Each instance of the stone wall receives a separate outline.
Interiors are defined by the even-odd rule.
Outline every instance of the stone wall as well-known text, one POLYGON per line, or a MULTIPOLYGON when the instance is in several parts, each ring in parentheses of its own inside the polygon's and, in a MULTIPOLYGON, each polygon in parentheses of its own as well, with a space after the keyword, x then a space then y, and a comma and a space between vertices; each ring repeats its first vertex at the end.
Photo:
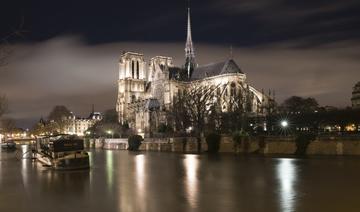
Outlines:
MULTIPOLYGON (((252 138, 237 145, 233 142, 231 137, 223 136, 221 139, 219 153, 247 153, 270 154, 295 154, 296 148, 295 137, 260 137, 252 138)), ((310 143, 307 149, 307 155, 360 155, 360 140, 349 140, 336 138, 338 139, 323 139, 314 141, 310 143)), ((186 137, 181 138, 146 138, 142 143, 140 147, 140 151, 158 151, 167 152, 190 153, 196 153, 198 148, 196 138, 186 137)), ((85 147, 92 148, 127 150, 128 146, 127 139, 87 139, 85 142, 85 147)), ((201 143, 201 151, 203 152, 207 151, 207 145, 204 139, 201 143)))
POLYGON ((307 149, 307 154, 310 155, 339 155, 340 151, 338 150, 338 146, 343 144, 341 143, 343 142, 331 141, 315 141, 310 143, 307 149))
POLYGON ((342 151, 343 155, 360 155, 360 141, 344 141, 342 147, 342 151))

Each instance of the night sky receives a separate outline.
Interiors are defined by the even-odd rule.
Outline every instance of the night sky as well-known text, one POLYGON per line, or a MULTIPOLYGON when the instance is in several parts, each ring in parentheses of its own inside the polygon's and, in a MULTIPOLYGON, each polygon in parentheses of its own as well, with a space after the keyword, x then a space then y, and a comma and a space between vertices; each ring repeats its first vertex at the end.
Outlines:
MULTIPOLYGON (((118 72, 117 61, 122 51, 137 51, 145 54, 146 60, 157 55, 173 56, 176 65, 184 64, 184 44, 186 36, 186 13, 187 1, 180 0, 94 1, 56 1, 15 1, 2 1, 0 13, 0 36, 5 36, 23 22, 23 36, 12 38, 13 52, 7 66, 0 68, 0 93, 8 95, 11 110, 8 116, 14 118, 21 127, 29 127, 42 116, 46 117, 54 105, 64 104, 78 116, 87 116, 93 103, 98 111, 115 107, 117 87, 116 83, 118 72)), ((233 46, 233 57, 247 75, 248 81, 258 89, 275 89, 278 103, 292 95, 316 98, 321 105, 331 105, 341 107, 349 106, 353 86, 360 78, 360 0, 314 0, 310 1, 280 0, 218 0, 196 1, 191 1, 193 39, 196 50, 197 61, 200 65, 224 60, 229 57, 229 46, 233 46)))

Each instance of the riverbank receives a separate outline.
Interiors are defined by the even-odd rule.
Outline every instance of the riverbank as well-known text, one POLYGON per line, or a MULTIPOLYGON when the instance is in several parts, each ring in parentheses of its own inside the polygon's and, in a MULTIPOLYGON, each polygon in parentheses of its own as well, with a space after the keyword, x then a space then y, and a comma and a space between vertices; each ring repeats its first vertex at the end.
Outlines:
MULTIPOLYGON (((231 137, 225 136, 221 138, 219 153, 243 153, 272 154, 286 154, 288 155, 295 154, 297 148, 295 140, 295 137, 253 137, 239 145, 235 145, 231 137)), ((324 137, 311 142, 306 148, 306 155, 360 155, 360 139, 348 137, 330 137, 324 138, 324 137)), ((196 142, 196 138, 190 137, 184 137, 182 138, 145 138, 140 147, 139 151, 160 151, 167 152, 190 153, 196 153, 198 148, 198 143, 196 142)), ((88 148, 100 148, 114 150, 127 150, 128 146, 126 137, 121 139, 85 139, 85 146, 88 148)), ((207 145, 205 141, 201 141, 201 152, 207 152, 207 145)))

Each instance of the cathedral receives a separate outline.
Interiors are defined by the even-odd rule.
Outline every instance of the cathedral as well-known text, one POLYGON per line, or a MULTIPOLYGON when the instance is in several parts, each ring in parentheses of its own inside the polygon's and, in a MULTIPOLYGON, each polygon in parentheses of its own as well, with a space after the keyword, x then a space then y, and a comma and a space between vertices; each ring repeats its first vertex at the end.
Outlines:
POLYGON ((271 101, 270 97, 246 83, 246 75, 240 68, 236 62, 231 58, 221 62, 204 65, 197 65, 192 38, 191 27, 190 9, 188 9, 187 22, 187 37, 185 47, 185 58, 183 67, 177 67, 173 65, 173 58, 166 56, 156 56, 150 59, 148 63, 144 60, 144 54, 133 52, 126 52, 121 55, 119 61, 119 69, 118 92, 116 108, 119 118, 119 122, 123 124, 127 123, 129 127, 141 135, 147 137, 151 135, 151 131, 162 123, 166 122, 166 115, 165 111, 170 108, 176 96, 180 92, 190 87, 195 84, 206 85, 212 85, 221 87, 226 91, 221 93, 224 104, 223 110, 226 110, 226 94, 231 93, 232 89, 247 89, 252 93, 251 107, 251 111, 258 114, 264 114, 263 108, 271 101), (237 86, 240 82, 242 86, 237 86))

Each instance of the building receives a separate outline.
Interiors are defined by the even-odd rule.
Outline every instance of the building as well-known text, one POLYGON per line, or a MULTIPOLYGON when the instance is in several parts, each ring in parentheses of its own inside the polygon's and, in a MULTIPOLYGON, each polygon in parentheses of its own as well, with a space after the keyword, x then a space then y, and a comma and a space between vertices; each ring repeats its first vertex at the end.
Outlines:
POLYGON ((77 117, 74 115, 73 114, 67 119, 69 122, 65 131, 65 134, 69 134, 81 136, 84 136, 86 131, 87 130, 91 127, 97 122, 103 119, 101 112, 96 112, 92 111, 88 118, 83 118, 77 117))
POLYGON ((190 9, 188 9, 187 26, 187 37, 185 47, 185 61, 183 67, 175 67, 173 64, 173 58, 166 56, 156 56, 150 59, 148 65, 145 61, 143 54, 135 52, 127 52, 120 55, 119 64, 118 95, 116 109, 118 113, 120 123, 127 123, 134 130, 142 135, 149 136, 152 129, 156 129, 159 124, 166 122, 166 115, 165 111, 172 105, 174 99, 177 95, 190 87, 195 85, 214 86, 223 88, 224 92, 219 93, 222 103, 222 110, 227 110, 228 104, 227 100, 234 90, 247 89, 252 93, 252 112, 264 114, 263 108, 270 102, 271 98, 253 87, 246 82, 246 75, 241 69, 234 59, 230 58, 224 61, 200 66, 196 63, 195 51, 192 39, 191 28, 190 9))
POLYGON ((358 82, 353 88, 352 97, 351 99, 352 103, 352 107, 355 109, 360 109, 360 82, 358 82))

